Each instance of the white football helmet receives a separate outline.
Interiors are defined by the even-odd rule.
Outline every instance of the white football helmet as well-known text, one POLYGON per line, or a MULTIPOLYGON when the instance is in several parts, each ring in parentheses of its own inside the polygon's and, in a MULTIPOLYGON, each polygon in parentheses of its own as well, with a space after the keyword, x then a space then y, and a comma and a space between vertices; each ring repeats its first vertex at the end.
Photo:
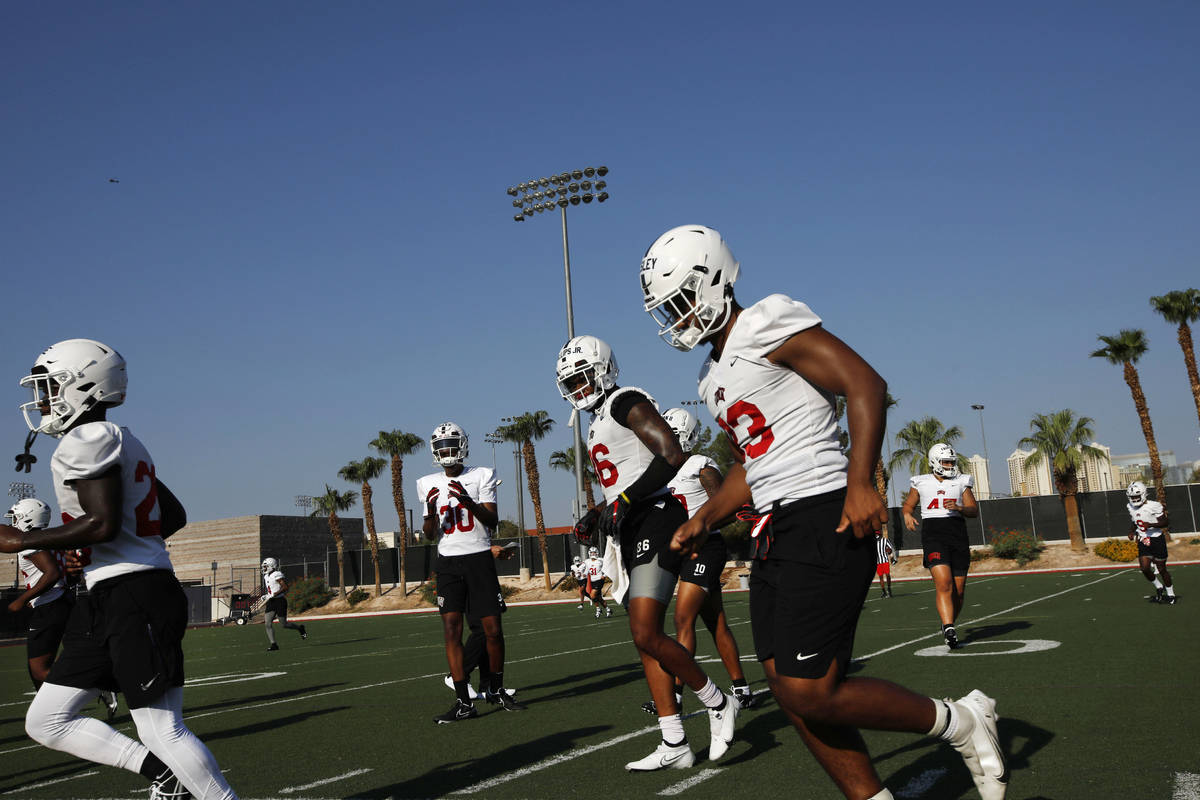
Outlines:
POLYGON ((1146 485, 1140 481, 1133 481, 1127 489, 1126 494, 1129 502, 1133 507, 1138 508, 1146 502, 1148 491, 1146 485))
POLYGON ((577 555, 573 557, 573 565, 576 566, 581 565, 582 561, 581 557, 577 555))
POLYGON ((52 345, 38 357, 30 374, 20 380, 20 386, 30 389, 32 400, 19 406, 30 429, 60 438, 79 416, 99 403, 115 406, 124 402, 127 385, 126 361, 115 350, 99 342, 88 339, 70 339, 52 345), (35 421, 35 413, 41 416, 35 421))
POLYGON ((674 228, 661 235, 649 248, 642 259, 640 277, 645 309, 659 325, 659 334, 677 349, 687 351, 718 329, 727 320, 733 297, 733 284, 737 280, 740 265, 719 233, 714 229, 699 225, 686 225, 674 228))
POLYGON ((944 478, 955 478, 959 473, 957 462, 958 456, 952 447, 944 443, 937 443, 930 448, 928 455, 928 463, 933 473, 944 478), (950 467, 944 466, 942 462, 947 460, 953 463, 950 467))
POLYGON ((678 438, 681 446, 685 453, 690 452, 696 445, 699 439, 699 420, 686 409, 676 407, 668 409, 663 415, 664 419, 678 438))
POLYGON ((454 466, 463 464, 469 454, 468 437, 461 427, 452 422, 444 422, 433 431, 430 440, 430 445, 434 463, 442 467, 454 466))
POLYGON ((278 560, 272 557, 268 557, 262 561, 262 573, 265 575, 278 570, 278 560))
POLYGON ((604 399, 608 391, 614 387, 619 373, 619 367, 609 345, 599 338, 587 334, 570 339, 560 350, 557 360, 557 383, 561 396, 579 410, 594 410, 604 399))
POLYGON ((25 498, 20 500, 11 507, 5 515, 12 520, 11 524, 19 530, 25 532, 32 530, 48 528, 50 522, 51 510, 47 504, 37 498, 25 498))

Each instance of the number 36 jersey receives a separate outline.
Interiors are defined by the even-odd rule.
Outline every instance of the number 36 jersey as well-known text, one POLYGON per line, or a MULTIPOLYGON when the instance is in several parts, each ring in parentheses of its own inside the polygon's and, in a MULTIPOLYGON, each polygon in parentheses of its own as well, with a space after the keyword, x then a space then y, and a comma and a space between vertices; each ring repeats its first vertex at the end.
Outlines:
POLYGON ((452 478, 441 472, 425 475, 417 480, 418 496, 423 504, 432 489, 437 489, 436 512, 441 535, 438 542, 438 554, 442 556, 459 556, 489 550, 492 532, 476 519, 469 509, 461 505, 451 496, 449 485, 450 481, 458 481, 477 504, 496 503, 496 492, 498 484, 493 469, 485 467, 466 467, 460 475, 452 478))
POLYGON ((733 325, 719 359, 707 358, 699 377, 699 396, 734 446, 735 454, 743 463, 755 507, 764 512, 776 501, 790 501, 835 490, 846 486, 847 461, 838 442, 834 395, 805 380, 792 369, 772 363, 766 357, 792 336, 820 324, 820 319, 805 304, 776 293, 743 310, 733 325))
POLYGON ((112 541, 92 545, 84 551, 84 578, 89 589, 101 581, 128 573, 156 569, 173 570, 172 564, 161 535, 160 510, 157 495, 154 464, 146 448, 128 429, 107 421, 97 421, 78 426, 63 436, 52 457, 51 466, 55 492, 64 523, 84 515, 74 485, 75 481, 96 478, 114 468, 119 469, 122 487, 122 517, 120 529, 112 541))

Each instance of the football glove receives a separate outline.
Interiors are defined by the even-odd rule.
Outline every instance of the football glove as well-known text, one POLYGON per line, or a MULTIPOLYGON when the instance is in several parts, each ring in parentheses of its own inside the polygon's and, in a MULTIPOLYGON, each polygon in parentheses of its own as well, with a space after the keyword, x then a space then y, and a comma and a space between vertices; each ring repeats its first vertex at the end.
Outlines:
POLYGON ((735 516, 739 521, 743 521, 753 523, 757 522, 760 516, 751 505, 746 504, 735 512, 735 516))
POLYGON ((573 529, 574 537, 582 544, 592 544, 601 512, 601 507, 594 507, 590 509, 578 520, 573 529))
POLYGON ((450 496, 461 503, 469 502, 471 498, 463 485, 458 480, 451 480, 448 485, 450 496))
POLYGON ((632 504, 623 491, 604 511, 600 518, 599 530, 602 535, 611 536, 619 541, 622 526, 632 504))
POLYGON ((440 493, 438 487, 434 487, 429 490, 425 499, 426 509, 426 516, 437 516, 437 509, 436 505, 438 497, 440 493))

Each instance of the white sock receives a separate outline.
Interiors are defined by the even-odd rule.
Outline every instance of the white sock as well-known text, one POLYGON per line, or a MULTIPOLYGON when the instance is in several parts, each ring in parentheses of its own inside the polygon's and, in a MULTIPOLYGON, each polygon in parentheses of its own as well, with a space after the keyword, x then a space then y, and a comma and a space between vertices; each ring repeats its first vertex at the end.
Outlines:
POLYGON ((225 780, 215 759, 205 745, 185 725, 182 718, 182 687, 173 687, 150 706, 129 710, 140 738, 170 769, 196 800, 236 800, 236 795, 225 780))
POLYGON ((1171 586, 1166 587, 1166 592, 1168 596, 1174 597, 1175 593, 1173 585, 1171 586))
POLYGON ((709 709, 713 709, 720 708, 724 702, 724 696, 720 689, 711 679, 707 679, 705 686, 694 692, 699 700, 709 709))
POLYGON ((660 716, 658 719, 663 742, 673 746, 677 746, 687 741, 683 728, 681 714, 672 714, 674 715, 660 716))
POLYGON ((880 791, 866 800, 894 800, 894 798, 890 791, 886 787, 880 791))
POLYGON ((964 742, 973 727, 973 717, 959 709, 954 701, 941 701, 931 698, 937 708, 934 726, 927 735, 935 736, 953 744, 964 742))
POLYGON ((70 754, 78 758, 138 773, 149 750, 141 743, 120 733, 105 723, 93 718, 80 715, 81 710, 95 702, 98 691, 43 683, 26 713, 26 731, 33 740, 49 748, 70 754))
POLYGON ((1165 587, 1157 573, 1156 574, 1153 580, 1153 584, 1157 590, 1161 590, 1165 587))

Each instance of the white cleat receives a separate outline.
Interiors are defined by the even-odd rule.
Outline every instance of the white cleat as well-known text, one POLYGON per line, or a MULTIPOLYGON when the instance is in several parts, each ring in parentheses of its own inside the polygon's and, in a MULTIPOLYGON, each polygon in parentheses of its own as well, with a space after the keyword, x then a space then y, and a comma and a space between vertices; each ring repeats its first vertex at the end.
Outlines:
MULTIPOLYGON (((467 691, 471 700, 481 699, 483 696, 472 687, 468 683, 467 691)), ((451 675, 447 674, 444 679, 445 685, 454 692, 454 682, 451 675)))
POLYGON ((740 708, 739 702, 732 695, 725 695, 725 707, 719 710, 715 709, 708 709, 711 737, 709 755, 709 759, 715 761, 725 754, 733 740, 733 735, 736 721, 740 708))
POLYGON ((661 741, 656 750, 641 760, 627 763, 624 768, 629 771, 653 771, 665 769, 683 769, 693 767, 695 760, 695 756, 686 741, 677 746, 671 746, 661 741))
POLYGON ((974 690, 956 702, 960 712, 970 717, 973 723, 968 737, 961 745, 954 744, 955 749, 962 755, 983 800, 1005 800, 1009 773, 998 738, 997 726, 998 716, 995 711, 995 701, 979 690, 974 690))

